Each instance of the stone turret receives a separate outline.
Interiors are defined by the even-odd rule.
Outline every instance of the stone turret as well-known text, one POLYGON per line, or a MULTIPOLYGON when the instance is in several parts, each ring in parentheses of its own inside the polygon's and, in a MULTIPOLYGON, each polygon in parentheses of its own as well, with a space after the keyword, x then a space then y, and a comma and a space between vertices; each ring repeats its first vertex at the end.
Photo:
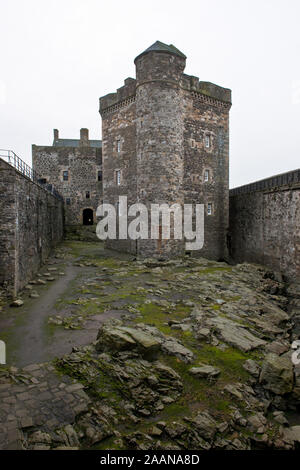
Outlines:
MULTIPOLYGON (((148 206, 152 203, 183 204, 184 200, 183 193, 183 127, 182 94, 180 87, 180 81, 185 67, 186 57, 177 49, 173 46, 168 46, 157 41, 135 59, 136 71, 136 105, 137 127, 136 131, 137 139, 136 145, 137 159, 137 190, 138 200, 148 206)), ((157 231, 159 235, 159 240, 138 240, 138 252, 151 256, 168 256, 171 251, 173 256, 184 254, 183 240, 162 240, 163 226, 158 226, 157 231)))

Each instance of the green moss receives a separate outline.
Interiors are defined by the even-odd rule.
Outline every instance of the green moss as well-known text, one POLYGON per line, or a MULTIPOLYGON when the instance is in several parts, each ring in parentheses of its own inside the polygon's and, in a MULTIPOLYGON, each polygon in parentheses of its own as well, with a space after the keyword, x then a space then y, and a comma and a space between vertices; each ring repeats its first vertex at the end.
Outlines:
POLYGON ((212 306, 212 309, 215 310, 220 310, 220 305, 218 304, 216 304, 212 306))
POLYGON ((228 347, 224 350, 211 345, 204 345, 197 353, 197 359, 204 362, 212 365, 219 368, 222 372, 223 379, 231 382, 235 380, 246 380, 249 376, 248 372, 243 368, 243 364, 250 356, 234 348, 228 347))
POLYGON ((48 319, 49 318, 45 319, 43 327, 43 331, 46 339, 49 340, 54 336, 56 328, 56 325, 48 323, 48 319))
POLYGON ((92 447, 92 449, 97 450, 123 450, 123 447, 122 447, 117 443, 119 439, 114 436, 106 439, 105 439, 98 444, 92 447))
POLYGON ((167 406, 165 408, 161 413, 160 415, 160 419, 165 419, 163 420, 169 421, 174 419, 178 419, 182 417, 187 417, 191 415, 191 411, 187 403, 186 403, 182 400, 179 399, 178 401, 167 406))

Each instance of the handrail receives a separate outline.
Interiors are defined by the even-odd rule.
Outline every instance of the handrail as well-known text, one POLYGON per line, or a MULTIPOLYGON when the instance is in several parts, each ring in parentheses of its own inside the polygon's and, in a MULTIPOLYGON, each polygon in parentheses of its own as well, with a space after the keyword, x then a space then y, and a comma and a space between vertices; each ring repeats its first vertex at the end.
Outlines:
POLYGON ((5 149, 0 149, 0 158, 7 162, 11 166, 24 176, 30 179, 30 180, 49 192, 57 198, 63 200, 62 196, 58 192, 53 185, 43 181, 43 178, 33 169, 17 155, 14 151, 5 149))

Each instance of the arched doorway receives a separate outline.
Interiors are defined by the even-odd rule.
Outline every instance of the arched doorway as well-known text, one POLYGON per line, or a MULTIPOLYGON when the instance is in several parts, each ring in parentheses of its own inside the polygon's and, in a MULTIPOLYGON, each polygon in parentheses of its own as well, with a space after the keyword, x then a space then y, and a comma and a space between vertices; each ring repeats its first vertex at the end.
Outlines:
POLYGON ((93 221, 94 217, 93 214, 93 210, 89 208, 87 208, 83 210, 83 225, 93 225, 94 219, 93 221))

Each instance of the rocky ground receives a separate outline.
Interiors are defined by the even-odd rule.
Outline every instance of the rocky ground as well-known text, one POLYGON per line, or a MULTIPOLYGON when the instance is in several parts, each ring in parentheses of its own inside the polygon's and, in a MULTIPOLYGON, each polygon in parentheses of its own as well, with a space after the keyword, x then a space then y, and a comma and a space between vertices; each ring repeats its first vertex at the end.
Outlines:
POLYGON ((0 339, 6 339, 10 356, 16 361, 0 369, 0 448, 51 449, 60 448, 97 449, 295 449, 300 443, 300 365, 295 366, 291 359, 291 345, 300 335, 300 286, 296 283, 287 285, 279 273, 273 273, 260 266, 245 264, 234 266, 201 259, 188 258, 166 262, 150 259, 139 261, 100 249, 98 243, 69 242, 62 245, 37 278, 31 283, 13 306, 3 305, 0 321, 0 339), (27 329, 34 324, 46 362, 25 365, 21 352, 30 347, 25 341, 26 326, 19 324, 23 313, 23 319, 28 318, 27 329), (47 295, 53 299, 42 310, 43 300, 47 295), (62 287, 65 273, 69 274, 69 281, 62 287), (33 321, 39 311, 39 322, 33 321))

